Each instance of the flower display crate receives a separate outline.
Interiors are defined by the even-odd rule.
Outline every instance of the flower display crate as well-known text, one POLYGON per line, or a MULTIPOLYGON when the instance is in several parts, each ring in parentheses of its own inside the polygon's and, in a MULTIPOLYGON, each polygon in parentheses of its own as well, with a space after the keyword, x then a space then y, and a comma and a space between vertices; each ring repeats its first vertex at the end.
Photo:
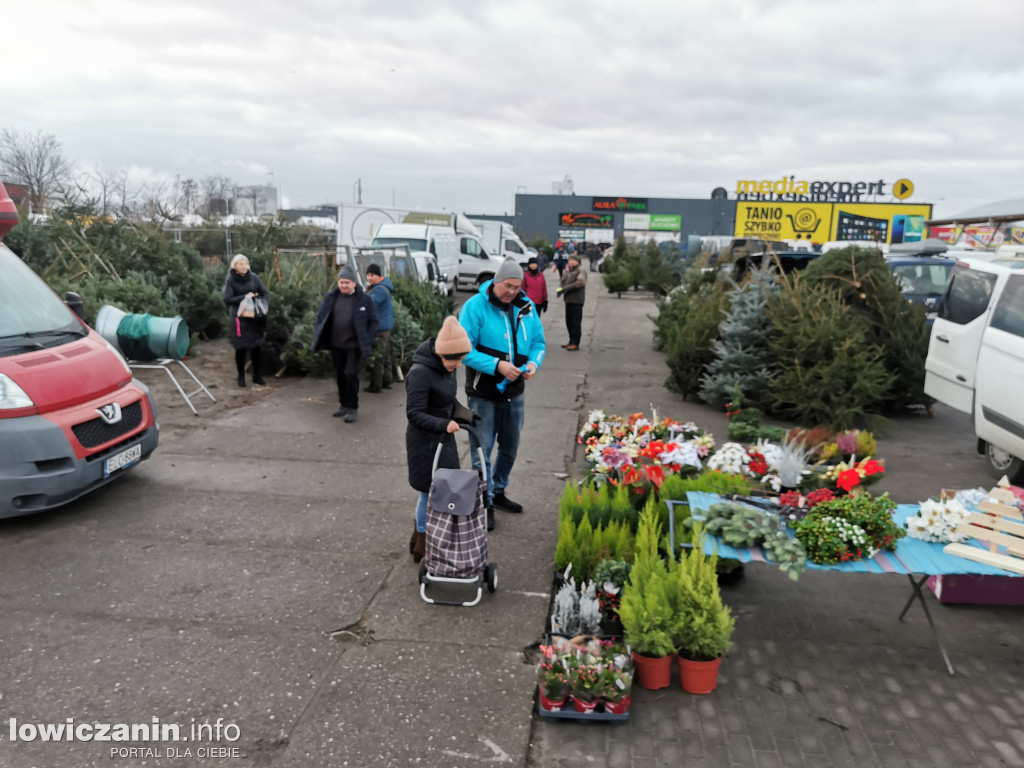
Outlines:
POLYGON ((629 711, 621 714, 616 714, 604 711, 604 702, 598 703, 597 708, 590 712, 578 712, 569 699, 561 710, 545 710, 541 705, 539 691, 537 699, 537 710, 539 715, 549 720, 568 720, 602 722, 622 723, 628 721, 630 716, 629 711))
POLYGON ((927 583, 941 604, 1011 605, 1015 606, 1024 605, 1024 578, 1009 576, 957 574, 932 576, 928 579, 927 583))

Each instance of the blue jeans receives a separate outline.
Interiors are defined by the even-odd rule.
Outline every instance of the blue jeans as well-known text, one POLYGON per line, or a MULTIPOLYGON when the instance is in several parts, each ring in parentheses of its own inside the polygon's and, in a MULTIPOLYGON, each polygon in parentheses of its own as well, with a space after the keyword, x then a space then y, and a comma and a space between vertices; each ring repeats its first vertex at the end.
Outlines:
MULTIPOLYGON (((474 429, 484 443, 483 448, 488 483, 487 488, 487 503, 492 505, 495 494, 503 494, 508 484, 510 474, 516 458, 520 439, 520 435, 525 419, 525 395, 520 395, 508 401, 495 401, 471 397, 467 405, 481 417, 474 429), (496 461, 492 466, 491 455, 496 442, 498 448, 496 461)), ((471 455, 473 468, 479 471, 479 456, 476 442, 471 438, 471 455)))
POLYGON ((426 522, 428 502, 428 493, 420 492, 416 510, 416 530, 420 533, 425 533, 426 529, 426 522))

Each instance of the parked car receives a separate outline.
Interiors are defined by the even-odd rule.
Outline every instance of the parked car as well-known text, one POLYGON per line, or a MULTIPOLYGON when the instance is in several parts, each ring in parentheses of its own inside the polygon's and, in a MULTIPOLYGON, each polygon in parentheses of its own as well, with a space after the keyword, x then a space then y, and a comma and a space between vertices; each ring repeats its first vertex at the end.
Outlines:
POLYGON ((955 263, 952 259, 931 257, 901 256, 890 253, 886 259, 901 291, 908 301, 923 305, 926 310, 927 323, 931 325, 936 317, 948 284, 949 278, 955 263))
POLYGON ((783 272, 787 274, 791 272, 804 269, 810 263, 821 255, 817 252, 800 250, 798 251, 790 250, 777 252, 762 252, 747 256, 742 256, 736 260, 732 266, 734 279, 739 280, 753 266, 762 267, 774 263, 776 258, 783 272))
POLYGON ((967 258, 954 262, 947 288, 932 327, 926 366, 925 393, 939 401, 972 416, 978 441, 978 452, 985 454, 996 477, 1005 475, 1014 483, 1024 482, 1024 401, 1019 392, 1024 377, 1024 256, 1005 259, 986 260, 967 258))
MULTIPOLYGON (((81 320, 22 259, 0 242, 0 464, 0 518, 20 516, 59 507, 123 475, 154 452, 159 437, 155 406, 147 386, 137 380, 118 350, 81 320)), ((14 206, 0 183, 0 239, 18 222, 14 206)))

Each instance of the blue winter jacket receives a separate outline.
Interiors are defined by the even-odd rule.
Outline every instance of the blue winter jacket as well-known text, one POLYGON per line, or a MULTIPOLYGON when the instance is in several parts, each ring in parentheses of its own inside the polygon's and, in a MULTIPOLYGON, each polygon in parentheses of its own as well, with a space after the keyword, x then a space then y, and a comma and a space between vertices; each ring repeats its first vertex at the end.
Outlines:
POLYGON ((394 318, 391 293, 395 290, 389 277, 385 277, 367 291, 375 306, 378 320, 378 331, 392 330, 394 326, 394 318))
POLYGON ((510 361, 519 368, 531 361, 539 370, 545 354, 545 343, 542 326, 535 306, 522 290, 509 305, 503 305, 492 295, 493 280, 481 284, 478 293, 465 302, 460 312, 459 321, 469 336, 472 350, 465 359, 467 369, 465 390, 469 397, 478 397, 490 400, 507 400, 522 394, 525 389, 525 380, 522 376, 508 384, 504 393, 497 392, 497 384, 505 377, 495 373, 500 360, 510 361))

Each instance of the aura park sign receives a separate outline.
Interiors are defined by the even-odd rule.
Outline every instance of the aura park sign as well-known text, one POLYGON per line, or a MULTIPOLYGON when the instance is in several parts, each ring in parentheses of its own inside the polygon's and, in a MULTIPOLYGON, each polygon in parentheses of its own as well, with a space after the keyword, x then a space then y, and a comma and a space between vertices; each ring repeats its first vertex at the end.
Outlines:
POLYGON ((776 180, 742 180, 737 182, 736 195, 738 200, 781 202, 867 202, 866 198, 872 198, 889 195, 886 191, 889 186, 881 179, 875 182, 823 181, 813 181, 797 180, 794 175, 776 180))

